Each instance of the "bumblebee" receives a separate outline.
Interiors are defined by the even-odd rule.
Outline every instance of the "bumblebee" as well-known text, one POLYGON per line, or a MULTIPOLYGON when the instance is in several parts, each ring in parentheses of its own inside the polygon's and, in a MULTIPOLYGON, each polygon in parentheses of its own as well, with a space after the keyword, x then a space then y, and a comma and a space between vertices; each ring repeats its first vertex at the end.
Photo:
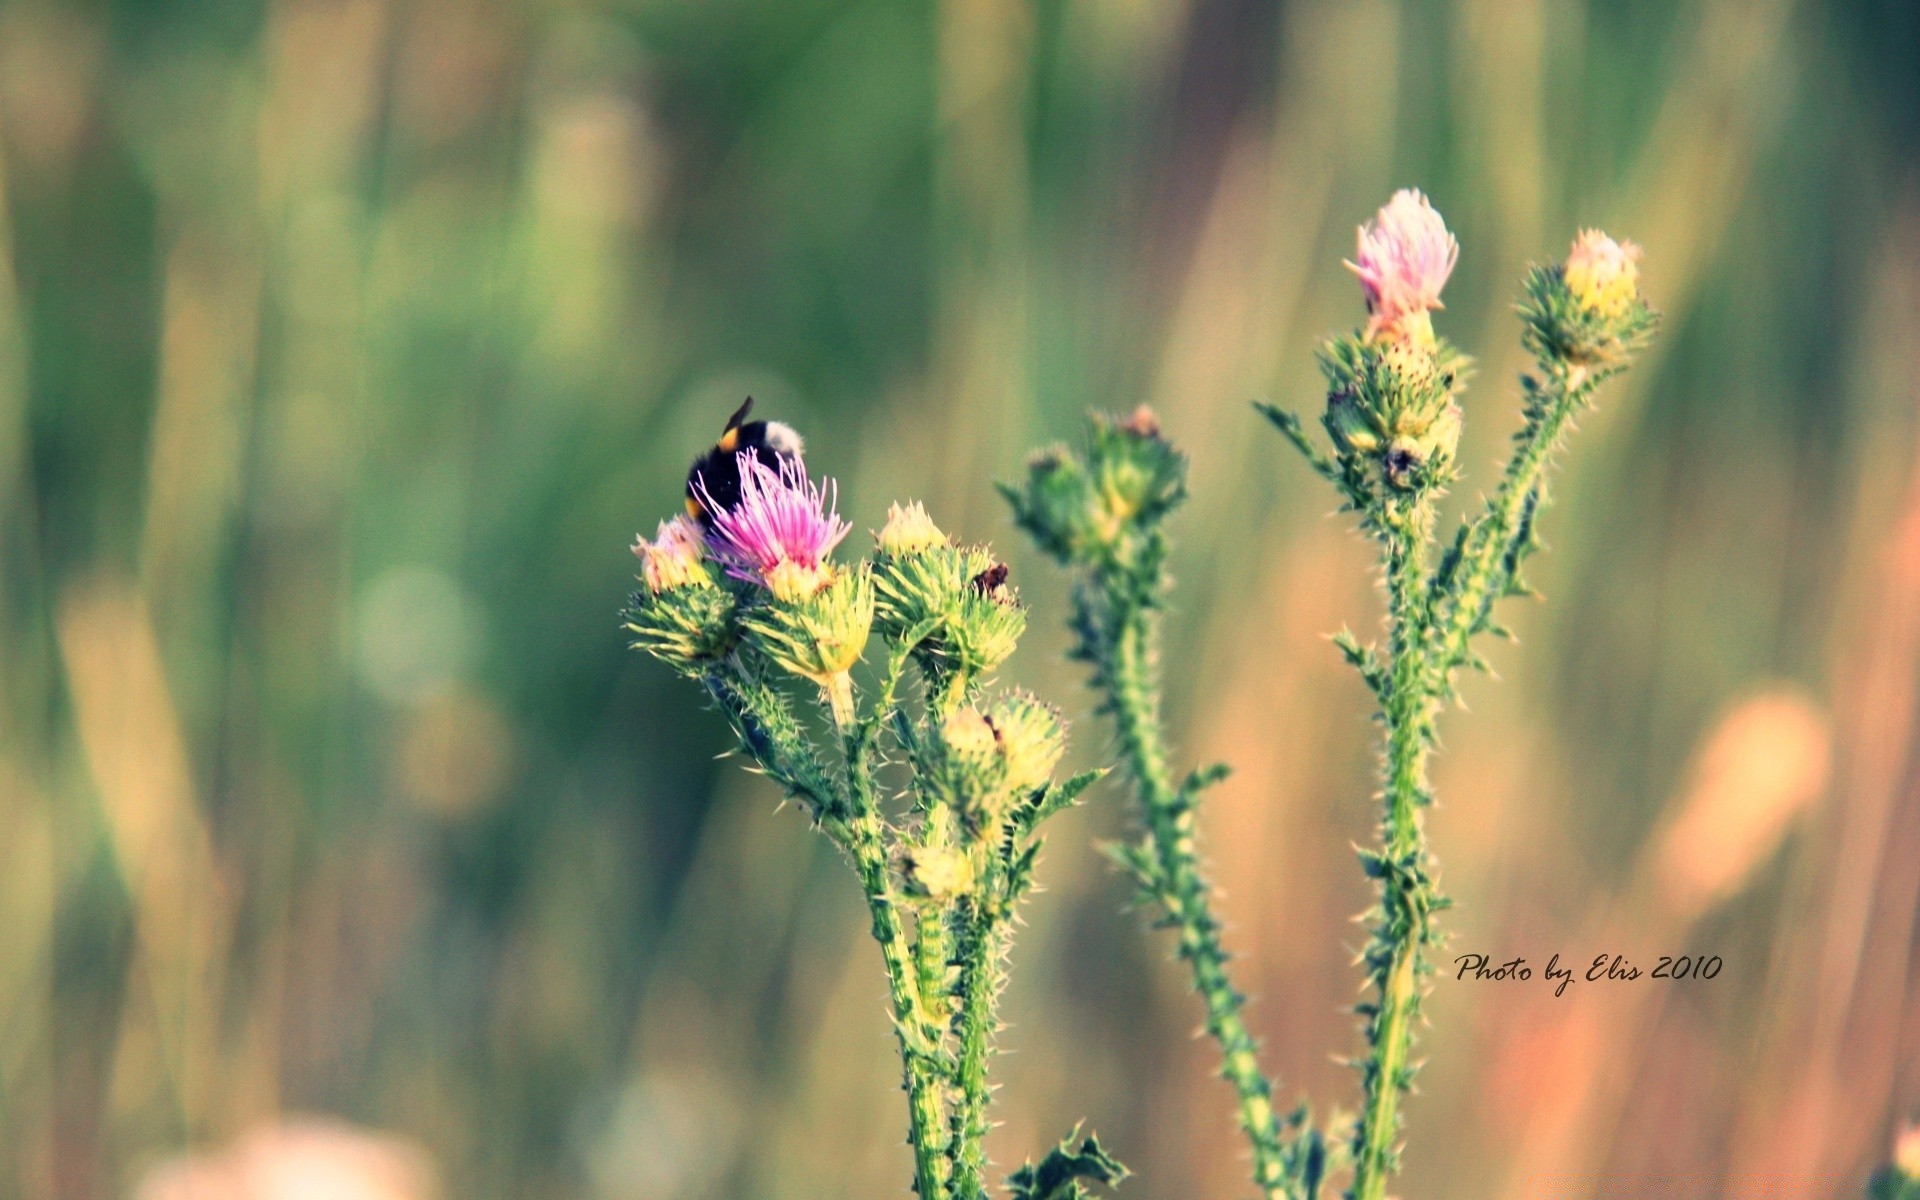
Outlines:
POLYGON ((747 421, 754 402, 750 396, 730 417, 717 443, 693 463, 687 474, 685 505, 688 515, 705 527, 712 523, 711 507, 730 510, 740 499, 741 485, 738 455, 747 452, 766 465, 777 468, 782 460, 798 458, 804 451, 803 439, 792 427, 778 421, 747 421))

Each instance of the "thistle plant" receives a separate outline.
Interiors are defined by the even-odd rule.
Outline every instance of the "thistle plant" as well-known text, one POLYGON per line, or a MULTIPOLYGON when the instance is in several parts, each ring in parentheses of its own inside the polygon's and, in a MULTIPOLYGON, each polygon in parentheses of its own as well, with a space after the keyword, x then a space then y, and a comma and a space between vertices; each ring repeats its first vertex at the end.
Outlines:
POLYGON ((1359 1007, 1366 1050, 1356 1061, 1364 1093, 1357 1116, 1318 1129, 1303 1106, 1283 1121, 1272 1107, 1273 1082, 1261 1073, 1194 840, 1196 802, 1225 767, 1201 769, 1175 784, 1162 723, 1155 640, 1168 589, 1164 520, 1185 495, 1185 463, 1144 410, 1123 421, 1095 416, 1085 453, 1052 448, 1033 459, 1023 488, 1005 489, 1021 526, 1076 575, 1072 625, 1129 769, 1144 834, 1118 853, 1177 940, 1238 1099, 1239 1121, 1252 1149, 1254 1180, 1266 1197, 1315 1198, 1330 1175, 1351 1167, 1351 1200, 1381 1200, 1400 1162, 1400 1099, 1413 1082, 1412 1046, 1444 907, 1423 821, 1433 799, 1427 778, 1439 714, 1455 700, 1459 671, 1484 666, 1474 647, 1483 635, 1505 633, 1493 617, 1499 599, 1530 594, 1520 568, 1537 547, 1536 520, 1545 501, 1547 473, 1601 383, 1625 368, 1651 334, 1656 317, 1638 293, 1637 248, 1592 230, 1582 233, 1563 262, 1530 270, 1519 307, 1523 343, 1538 366, 1521 380, 1523 423, 1497 488, 1442 547, 1435 534, 1438 502, 1454 479, 1468 359, 1436 334, 1431 317, 1460 251, 1436 209, 1417 191, 1401 191, 1361 230, 1352 269, 1360 282, 1369 317, 1362 328, 1324 343, 1318 358, 1327 383, 1326 450, 1291 412, 1263 404, 1261 410, 1334 488, 1380 551, 1387 604, 1384 641, 1365 644, 1345 630, 1334 641, 1371 690, 1383 730, 1381 842, 1360 857, 1379 890, 1363 955, 1368 995, 1359 1007))
MULTIPOLYGON (((710 478, 698 463, 689 481, 689 513, 661 522, 655 538, 636 542, 641 585, 625 615, 632 643, 701 685, 728 721, 753 767, 772 778, 849 861, 862 888, 885 970, 908 1104, 915 1187, 922 1200, 985 1198, 990 1061, 1016 908, 1032 886, 1042 823, 1075 801, 1099 773, 1054 779, 1066 741, 1058 712, 1023 691, 990 689, 989 677, 1013 652, 1027 620, 1024 608, 989 549, 955 544, 918 504, 891 508, 869 561, 838 563, 832 554, 850 529, 835 511, 835 488, 810 478, 798 453, 739 441, 731 424, 710 478), (876 641, 879 661, 862 688, 853 676, 876 641)), ((1065 1143, 1008 1181, 1015 1200, 1070 1200, 1084 1195, 1082 1181, 1115 1182, 1126 1173, 1089 1137, 1076 1148, 1065 1143)))
POLYGON ((1638 293, 1637 249, 1592 230, 1580 235, 1564 263, 1534 267, 1526 276, 1521 304, 1522 338, 1538 369, 1521 380, 1523 422, 1498 487, 1436 554, 1436 502, 1455 477, 1466 359, 1434 333, 1430 317, 1458 250, 1438 213, 1416 192, 1402 191, 1361 232, 1353 269, 1360 278, 1370 317, 1364 330, 1328 341, 1319 355, 1329 394, 1323 423, 1334 447, 1329 455, 1307 436, 1297 416, 1270 406, 1263 411, 1330 483, 1379 547, 1387 599, 1385 643, 1363 644, 1345 631, 1335 641, 1373 693, 1384 733, 1381 844, 1361 854, 1362 867, 1380 888, 1363 956, 1370 996, 1359 1008, 1367 1049, 1359 1061, 1364 1097, 1350 1145, 1353 1200, 1381 1200, 1399 1163, 1400 1103, 1417 1070, 1410 1058, 1443 898, 1423 819, 1433 800, 1427 777, 1438 714, 1455 700, 1458 671, 1485 666, 1473 647, 1481 635, 1505 633, 1493 616, 1501 598, 1529 595, 1520 568, 1537 547, 1536 520, 1545 500, 1547 472, 1601 383, 1624 368, 1651 333, 1656 317, 1638 293))
POLYGON ((1032 459, 1022 488, 1002 487, 1020 526, 1050 555, 1075 573, 1072 607, 1073 656, 1089 666, 1102 711, 1112 718, 1119 751, 1133 785, 1140 836, 1114 848, 1115 857, 1134 878, 1140 905, 1158 912, 1157 924, 1177 931, 1177 950, 1205 1007, 1205 1027, 1221 1050, 1221 1074, 1235 1089, 1239 1124, 1252 1148, 1254 1181, 1265 1197, 1311 1195, 1327 1167, 1323 1141, 1300 1109, 1284 1120, 1272 1107, 1272 1084, 1258 1065, 1258 1047, 1244 1020, 1244 996, 1234 985, 1209 882, 1196 845, 1196 808, 1205 789, 1227 775, 1223 765, 1176 776, 1161 713, 1160 624, 1170 586, 1164 521, 1186 497, 1187 458, 1164 437, 1152 412, 1144 407, 1123 419, 1096 414, 1091 419, 1086 450, 1051 447, 1032 459))

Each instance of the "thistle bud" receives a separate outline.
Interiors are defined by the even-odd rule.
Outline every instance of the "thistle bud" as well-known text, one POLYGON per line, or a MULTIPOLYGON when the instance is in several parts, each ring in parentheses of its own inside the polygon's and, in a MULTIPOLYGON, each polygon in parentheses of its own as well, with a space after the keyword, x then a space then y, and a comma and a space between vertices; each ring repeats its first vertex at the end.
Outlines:
POLYGON ((1638 261, 1642 250, 1632 242, 1618 242, 1598 229, 1588 229, 1581 232, 1574 242, 1564 266, 1564 281, 1578 303, 1590 313, 1607 320, 1618 320, 1624 317, 1638 298, 1638 261))
POLYGON ((933 522, 920 502, 915 501, 904 507, 897 504, 890 504, 885 524, 875 535, 877 549, 881 555, 890 558, 914 557, 950 545, 950 539, 933 522))
POLYGON ((1581 232, 1563 264, 1533 268, 1525 282, 1525 296, 1520 307, 1527 347, 1540 358, 1587 367, 1616 365, 1645 342, 1658 318, 1640 294, 1638 266, 1641 250, 1631 242, 1619 242, 1596 229, 1581 232))
POLYGON ((875 601, 871 578, 865 563, 846 568, 831 568, 827 582, 805 595, 783 595, 779 588, 769 587, 770 599, 749 609, 741 621, 756 643, 778 667, 826 687, 847 673, 862 655, 874 620, 875 601))
POLYGON ((712 587, 713 581, 706 567, 703 540, 698 527, 684 515, 660 522, 653 542, 638 537, 631 550, 641 561, 641 578, 650 592, 656 595, 682 587, 712 587))
POLYGON ((1005 763, 1007 785, 1016 796, 1028 793, 1048 783, 1065 750, 1065 732, 1057 711, 1026 692, 1017 690, 1000 697, 990 709, 989 718, 999 737, 1001 755, 1005 763))
POLYGON ((1461 431, 1461 412, 1452 399, 1464 361, 1442 342, 1429 348, 1410 341, 1377 342, 1351 336, 1332 340, 1321 351, 1321 364, 1329 385, 1329 402, 1323 422, 1350 477, 1369 487, 1382 484, 1398 492, 1418 491, 1447 481, 1461 431))
POLYGON ((1090 418, 1088 447, 1083 456, 1060 446, 1043 452, 1030 462, 1025 489, 1001 488, 1015 508, 1016 520, 1034 536, 1043 549, 1064 563, 1110 562, 1127 557, 1138 533, 1154 526, 1185 497, 1186 458, 1162 434, 1152 411, 1142 406, 1126 418, 1096 413, 1090 418))
POLYGON ((961 850, 946 846, 908 848, 902 856, 902 872, 910 895, 940 901, 966 894, 974 886, 975 874, 971 858, 961 850))
POLYGON ((1006 767, 1000 751, 1000 736, 985 714, 970 705, 956 710, 941 722, 938 743, 938 785, 957 813, 968 837, 977 839, 991 836, 1007 806, 1006 767))
POLYGON ((736 602, 732 594, 717 586, 697 527, 683 516, 660 522, 654 541, 638 538, 631 550, 640 559, 642 588, 632 596, 625 615, 627 631, 633 635, 633 646, 691 674, 730 651, 738 636, 734 618, 736 602))
POLYGON ((692 584, 657 593, 646 587, 635 593, 625 614, 626 628, 633 638, 632 645, 689 674, 697 674, 705 665, 724 657, 737 642, 736 599, 728 590, 713 585, 710 579, 704 584, 692 584))
POLYGON ((998 748, 998 737, 993 726, 984 714, 974 707, 963 707, 948 716, 941 724, 941 745, 949 761, 967 767, 982 767, 993 758, 998 748))

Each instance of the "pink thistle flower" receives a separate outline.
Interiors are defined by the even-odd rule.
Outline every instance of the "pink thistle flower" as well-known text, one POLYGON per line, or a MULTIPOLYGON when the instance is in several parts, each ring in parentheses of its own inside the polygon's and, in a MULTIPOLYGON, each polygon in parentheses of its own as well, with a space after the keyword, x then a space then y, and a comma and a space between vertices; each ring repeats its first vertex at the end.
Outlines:
POLYGON ((829 479, 823 486, 812 481, 798 457, 781 456, 774 467, 747 451, 736 457, 740 481, 739 498, 731 508, 723 508, 699 485, 710 523, 706 541, 710 552, 732 577, 767 588, 780 600, 799 600, 811 595, 832 580, 832 569, 827 557, 851 529, 834 511, 838 485, 829 479))
POLYGON ((1432 341, 1428 311, 1442 307, 1440 295, 1458 259, 1459 247, 1438 212, 1419 190, 1404 189, 1397 191, 1371 222, 1358 230, 1355 260, 1345 263, 1360 279, 1370 316, 1366 337, 1432 341))

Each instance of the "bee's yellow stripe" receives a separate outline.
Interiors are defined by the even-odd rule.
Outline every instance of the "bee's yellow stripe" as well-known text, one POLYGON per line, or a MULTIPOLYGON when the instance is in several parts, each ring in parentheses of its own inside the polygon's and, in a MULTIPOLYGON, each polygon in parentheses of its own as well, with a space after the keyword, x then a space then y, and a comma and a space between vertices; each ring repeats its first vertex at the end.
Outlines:
POLYGON ((717 446, 720 451, 730 453, 735 451, 739 438, 739 429, 735 427, 725 431, 718 441, 717 446))

